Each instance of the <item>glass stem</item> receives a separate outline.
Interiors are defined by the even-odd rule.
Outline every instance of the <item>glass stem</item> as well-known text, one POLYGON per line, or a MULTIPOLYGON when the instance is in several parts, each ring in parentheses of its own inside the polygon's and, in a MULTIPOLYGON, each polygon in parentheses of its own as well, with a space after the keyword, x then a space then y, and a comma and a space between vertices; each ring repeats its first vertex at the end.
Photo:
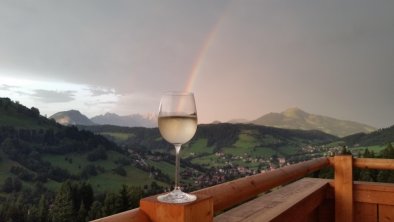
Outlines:
POLYGON ((179 181, 180 165, 180 159, 179 155, 181 147, 181 144, 175 144, 175 155, 176 159, 175 172, 175 185, 174 190, 180 190, 179 181))

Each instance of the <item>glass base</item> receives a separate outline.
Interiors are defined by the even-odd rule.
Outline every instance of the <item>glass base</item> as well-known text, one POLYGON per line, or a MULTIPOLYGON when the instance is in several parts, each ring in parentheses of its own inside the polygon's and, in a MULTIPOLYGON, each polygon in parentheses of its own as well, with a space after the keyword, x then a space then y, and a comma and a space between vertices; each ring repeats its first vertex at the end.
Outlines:
POLYGON ((170 203, 185 203, 194 201, 198 198, 195 195, 182 192, 180 189, 176 189, 166 194, 160 195, 156 198, 161 202, 170 203))

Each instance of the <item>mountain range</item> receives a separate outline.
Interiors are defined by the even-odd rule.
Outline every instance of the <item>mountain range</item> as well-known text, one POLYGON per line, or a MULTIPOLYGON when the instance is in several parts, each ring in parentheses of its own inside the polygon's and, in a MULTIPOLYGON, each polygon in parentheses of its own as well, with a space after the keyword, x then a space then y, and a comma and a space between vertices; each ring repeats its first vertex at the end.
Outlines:
POLYGON ((157 126, 156 116, 153 114, 145 114, 147 115, 136 114, 124 116, 121 116, 114 113, 107 113, 103 115, 94 116, 90 120, 87 116, 76 110, 71 110, 67 111, 64 111, 56 113, 48 118, 53 119, 57 122, 63 125, 83 125, 87 126, 94 125, 111 125, 131 127, 144 127, 151 128, 157 126))
MULTIPOLYGON (((242 123, 246 123, 258 125, 270 126, 278 128, 290 129, 313 130, 319 130, 326 133, 340 137, 347 136, 358 133, 369 133, 374 131, 377 129, 365 124, 352 121, 336 119, 331 117, 313 114, 308 113, 298 108, 290 108, 280 113, 271 113, 264 115, 257 119, 250 122, 244 119, 234 119, 228 122, 233 124, 242 123)), ((143 127, 152 128, 157 126, 156 115, 152 114, 143 115, 137 114, 122 116, 112 113, 108 113, 96 116, 90 119, 75 109, 67 111, 59 112, 51 116, 50 118, 63 125, 83 125, 87 126, 94 125, 109 125, 129 127, 143 127)))
POLYGON ((330 117, 308 113, 298 108, 290 108, 280 113, 270 113, 250 122, 251 124, 270 126, 280 128, 292 129, 313 130, 319 130, 326 133, 337 136, 342 137, 350 135, 357 133, 369 133, 376 130, 376 128, 360 123, 352 121, 345 120, 341 120, 330 117))
POLYGON ((99 115, 92 118, 90 119, 95 123, 101 125, 113 125, 131 127, 144 127, 151 128, 157 126, 156 116, 153 114, 145 114, 147 115, 136 114, 124 116, 120 116, 114 113, 107 113, 103 115, 99 115))
POLYGON ((95 123, 88 118, 79 111, 77 110, 70 110, 68 111, 64 111, 56 113, 49 118, 52 119, 53 119, 60 124, 65 125, 95 125, 95 123))

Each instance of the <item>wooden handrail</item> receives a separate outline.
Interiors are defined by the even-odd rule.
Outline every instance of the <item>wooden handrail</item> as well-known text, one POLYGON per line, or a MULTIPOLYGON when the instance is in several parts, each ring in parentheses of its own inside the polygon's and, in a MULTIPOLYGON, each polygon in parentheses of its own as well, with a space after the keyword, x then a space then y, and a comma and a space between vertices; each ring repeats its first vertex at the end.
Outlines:
POLYGON ((120 213, 109 216, 92 221, 93 222, 151 222, 151 221, 147 215, 141 210, 139 208, 135 208, 135 209, 130 210, 120 213))
POLYGON ((262 193, 280 185, 284 185, 288 183, 301 178, 311 173, 329 165, 329 159, 324 157, 299 163, 288 166, 271 171, 241 178, 236 180, 217 185, 193 192, 196 194, 204 194, 213 197, 214 203, 214 211, 217 212, 232 207, 252 198, 262 193))
MULTIPOLYGON (((394 160, 392 159, 353 158, 348 156, 352 161, 348 164, 343 164, 347 157, 335 157, 327 158, 325 157, 295 164, 267 172, 245 177, 232 181, 210 187, 192 192, 199 195, 206 195, 212 197, 213 201, 213 211, 217 213, 221 211, 237 205, 257 196, 262 193, 281 185, 285 185, 329 165, 335 166, 336 176, 335 193, 336 205, 340 206, 341 201, 348 202, 353 199, 353 183, 351 174, 350 173, 354 167, 366 169, 394 170, 394 160), (341 196, 346 194, 346 198, 340 198, 341 196)), ((145 212, 138 208, 126 212, 95 220, 94 222, 147 222, 151 221, 145 212)), ((336 210, 336 215, 337 221, 352 221, 352 213, 343 216, 342 208, 336 210)), ((352 204, 342 205, 347 206, 349 212, 352 212, 353 208, 352 204)))
POLYGON ((389 159, 369 158, 354 158, 353 165, 354 167, 366 169, 370 169, 389 170, 394 170, 394 159, 389 159))
MULTIPOLYGON (((364 169, 368 169, 387 170, 394 170, 394 159, 389 159, 371 158, 353 158, 353 167, 364 169)), ((334 157, 329 157, 330 165, 334 166, 335 162, 334 157)))

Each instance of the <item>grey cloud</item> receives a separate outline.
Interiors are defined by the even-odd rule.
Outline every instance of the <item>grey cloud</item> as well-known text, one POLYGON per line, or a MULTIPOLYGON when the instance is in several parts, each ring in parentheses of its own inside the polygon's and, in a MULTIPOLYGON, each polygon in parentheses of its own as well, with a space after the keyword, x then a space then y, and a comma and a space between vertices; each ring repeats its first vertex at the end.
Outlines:
POLYGON ((74 100, 74 97, 75 91, 63 91, 47 90, 37 89, 39 90, 34 90, 34 93, 31 95, 36 99, 42 101, 40 102, 51 103, 58 103, 69 102, 74 100))
POLYGON ((112 105, 118 103, 115 101, 98 101, 94 102, 89 102, 83 103, 88 106, 97 105, 112 105))
POLYGON ((174 84, 174 79, 184 81, 189 73, 195 57, 206 36, 221 13, 227 1, 207 1, 203 4, 180 0, 162 2, 138 1, 121 1, 65 1, 61 2, 43 1, 36 3, 29 1, 22 1, 18 3, 0 3, 0 15, 4 15, 5 19, 0 19, 0 28, 3 32, 0 38, 0 58, 6 55, 8 60, 1 65, 9 69, 17 69, 21 67, 48 78, 112 88, 116 87, 118 92, 142 91, 165 88, 174 84), (154 81, 159 76, 164 76, 160 81, 154 81), (208 2, 210 7, 205 7, 208 2))
POLYGON ((115 94, 116 94, 116 91, 113 89, 96 88, 89 88, 88 90, 91 92, 92 96, 98 96, 112 94, 110 95, 115 94))
POLYGON ((0 90, 2 90, 6 91, 13 90, 20 87, 16 86, 14 86, 5 84, 1 84, 3 85, 0 85, 0 90))

